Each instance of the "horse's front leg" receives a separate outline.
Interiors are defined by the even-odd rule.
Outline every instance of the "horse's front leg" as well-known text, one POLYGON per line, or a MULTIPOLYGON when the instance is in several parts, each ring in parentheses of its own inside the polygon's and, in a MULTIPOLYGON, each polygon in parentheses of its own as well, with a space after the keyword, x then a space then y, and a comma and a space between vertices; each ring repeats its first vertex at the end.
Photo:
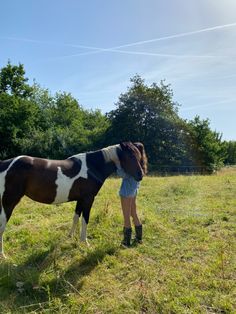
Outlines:
POLYGON ((69 233, 69 237, 73 237, 76 231, 78 224, 80 216, 75 212, 73 219, 73 221, 71 229, 69 233))
POLYGON ((89 221, 90 211, 94 200, 94 196, 89 196, 89 197, 78 200, 77 203, 75 211, 75 215, 74 215, 72 227, 69 234, 71 236, 75 233, 81 213, 82 213, 82 220, 81 224, 82 224, 80 236, 80 240, 88 245, 87 236, 87 226, 89 221))
POLYGON ((79 219, 82 213, 81 229, 80 238, 81 241, 86 243, 88 246, 87 233, 87 226, 89 221, 90 211, 94 200, 94 196, 90 196, 85 199, 81 199, 77 201, 75 212, 73 219, 72 227, 70 231, 69 236, 73 236, 75 234, 77 226, 78 226, 79 219))
POLYGON ((84 217, 82 217, 82 219, 81 226, 82 226, 81 230, 80 239, 81 241, 86 243, 89 247, 89 244, 87 238, 87 229, 88 221, 87 223, 84 217))
POLYGON ((87 226, 89 222, 90 212, 94 199, 94 197, 89 197, 83 202, 82 217, 82 226, 81 230, 80 239, 81 241, 87 243, 85 244, 89 245, 87 238, 87 226))

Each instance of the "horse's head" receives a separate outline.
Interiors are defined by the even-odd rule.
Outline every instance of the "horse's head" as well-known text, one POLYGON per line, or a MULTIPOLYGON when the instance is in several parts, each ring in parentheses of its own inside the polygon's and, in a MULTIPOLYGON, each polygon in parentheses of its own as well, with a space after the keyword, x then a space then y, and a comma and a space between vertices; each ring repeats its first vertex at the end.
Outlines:
POLYGON ((142 180, 145 171, 144 170, 142 166, 142 153, 137 145, 138 144, 143 144, 139 143, 134 144, 130 142, 123 142, 121 143, 120 144, 121 151, 119 157, 121 166, 127 174, 128 174, 135 178, 135 180, 140 181, 142 180))

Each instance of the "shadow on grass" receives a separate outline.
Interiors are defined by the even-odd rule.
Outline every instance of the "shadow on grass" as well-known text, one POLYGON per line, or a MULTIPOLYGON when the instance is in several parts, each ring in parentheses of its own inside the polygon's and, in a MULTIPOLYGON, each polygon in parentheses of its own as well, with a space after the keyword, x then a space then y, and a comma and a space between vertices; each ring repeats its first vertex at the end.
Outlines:
POLYGON ((115 247, 110 244, 99 246, 93 249, 87 248, 75 255, 77 260, 64 268, 59 265, 65 258, 70 259, 69 251, 62 251, 60 244, 53 244, 47 251, 39 252, 31 254, 25 262, 17 266, 9 262, 5 262, 0 265, 0 303, 5 300, 15 299, 10 310, 21 309, 20 313, 28 309, 33 310, 44 304, 46 308, 50 307, 51 299, 58 298, 65 303, 70 293, 74 293, 79 294, 84 282, 84 277, 89 275, 104 259, 108 255, 114 255, 119 248, 115 247), (20 282, 24 286, 18 288, 20 282))

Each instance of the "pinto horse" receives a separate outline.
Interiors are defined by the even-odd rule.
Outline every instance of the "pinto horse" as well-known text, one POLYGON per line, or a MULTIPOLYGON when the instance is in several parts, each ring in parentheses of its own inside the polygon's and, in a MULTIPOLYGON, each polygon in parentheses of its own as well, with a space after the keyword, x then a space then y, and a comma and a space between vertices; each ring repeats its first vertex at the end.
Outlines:
POLYGON ((130 142, 123 142, 119 144, 107 147, 97 151, 78 154, 70 157, 64 160, 51 160, 26 156, 21 156, 0 162, 0 256, 4 257, 3 244, 3 235, 6 225, 12 214, 13 210, 23 196, 25 195, 37 202, 48 204, 57 204, 72 201, 77 201, 72 227, 70 231, 71 237, 76 229, 79 219, 82 213, 82 224, 80 240, 87 242, 86 231, 89 220, 90 210, 95 197, 102 186, 107 177, 116 171, 117 167, 121 166, 124 170, 138 181, 142 180, 143 172, 140 162, 142 156, 138 146, 130 142))

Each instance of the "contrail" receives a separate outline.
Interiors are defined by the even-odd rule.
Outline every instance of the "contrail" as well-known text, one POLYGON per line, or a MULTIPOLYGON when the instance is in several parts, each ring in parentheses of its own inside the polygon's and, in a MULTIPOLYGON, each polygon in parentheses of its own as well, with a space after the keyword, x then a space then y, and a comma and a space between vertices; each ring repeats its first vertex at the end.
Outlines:
POLYGON ((134 55, 153 56, 168 58, 226 58, 229 56, 215 55, 198 55, 172 54, 157 53, 145 52, 135 51, 131 51, 116 49, 101 49, 91 52, 87 52, 70 55, 61 56, 52 58, 53 60, 58 59, 58 60, 63 59, 74 57, 76 57, 86 55, 96 54, 102 52, 108 52, 117 53, 134 55))
POLYGON ((110 49, 117 49, 134 46, 148 43, 160 41, 177 38, 184 37, 201 33, 217 30, 227 28, 234 27, 236 26, 236 22, 234 23, 233 23, 221 25, 206 28, 194 31, 181 33, 167 36, 157 38, 143 41, 133 42, 135 43, 126 44, 121 46, 117 46, 110 49))
MULTIPOLYGON (((226 28, 235 27, 236 26, 236 22, 234 23, 220 25, 212 27, 204 28, 199 30, 171 35, 166 36, 148 40, 135 42, 109 48, 101 48, 93 47, 90 49, 96 50, 94 51, 93 51, 81 53, 70 55, 59 57, 58 58, 76 57, 86 55, 95 54, 103 52, 114 52, 126 54, 135 54, 151 56, 168 57, 172 57, 177 58, 175 57, 191 58, 195 57, 196 58, 212 58, 227 57, 225 56, 216 56, 204 55, 200 56, 196 55, 183 55, 165 54, 151 53, 145 52, 123 51, 119 49, 150 43, 167 40, 171 39, 184 37, 202 33, 217 30, 226 28)), ((74 48, 77 45, 73 45, 74 48)), ((80 47, 78 44, 78 48, 80 47)))
POLYGON ((178 57, 189 58, 206 58, 225 57, 223 56, 216 56, 204 55, 200 56, 196 55, 184 55, 166 54, 162 54, 145 52, 141 52, 121 50, 123 48, 131 47, 139 45, 161 41, 178 38, 189 36, 206 32, 218 30, 232 27, 236 27, 236 22, 234 23, 220 25, 212 27, 204 28, 199 30, 171 35, 156 38, 148 40, 140 41, 126 44, 109 48, 105 48, 83 45, 58 43, 56 42, 52 42, 36 40, 24 38, 6 37, 1 37, 2 39, 15 40, 35 43, 55 45, 62 45, 60 46, 79 48, 93 50, 87 52, 75 54, 68 55, 59 57, 55 57, 55 59, 62 59, 72 57, 76 57, 86 55, 95 54, 103 52, 113 52, 127 54, 145 55, 150 56, 169 57, 180 58, 178 57))
POLYGON ((96 47, 92 46, 73 44, 69 44, 56 42, 50 41, 44 41, 32 39, 26 38, 7 37, 5 37, 1 36, 0 38, 2 39, 9 40, 25 42, 40 44, 53 45, 68 47, 80 48, 85 49, 95 50, 96 52, 100 50, 104 51, 103 50, 103 48, 96 47))
POLYGON ((180 111, 186 111, 195 109, 200 108, 210 107, 213 106, 217 105, 230 103, 235 102, 236 102, 236 98, 231 98, 233 99, 219 101, 206 104, 200 105, 191 106, 191 107, 180 108, 180 111))

